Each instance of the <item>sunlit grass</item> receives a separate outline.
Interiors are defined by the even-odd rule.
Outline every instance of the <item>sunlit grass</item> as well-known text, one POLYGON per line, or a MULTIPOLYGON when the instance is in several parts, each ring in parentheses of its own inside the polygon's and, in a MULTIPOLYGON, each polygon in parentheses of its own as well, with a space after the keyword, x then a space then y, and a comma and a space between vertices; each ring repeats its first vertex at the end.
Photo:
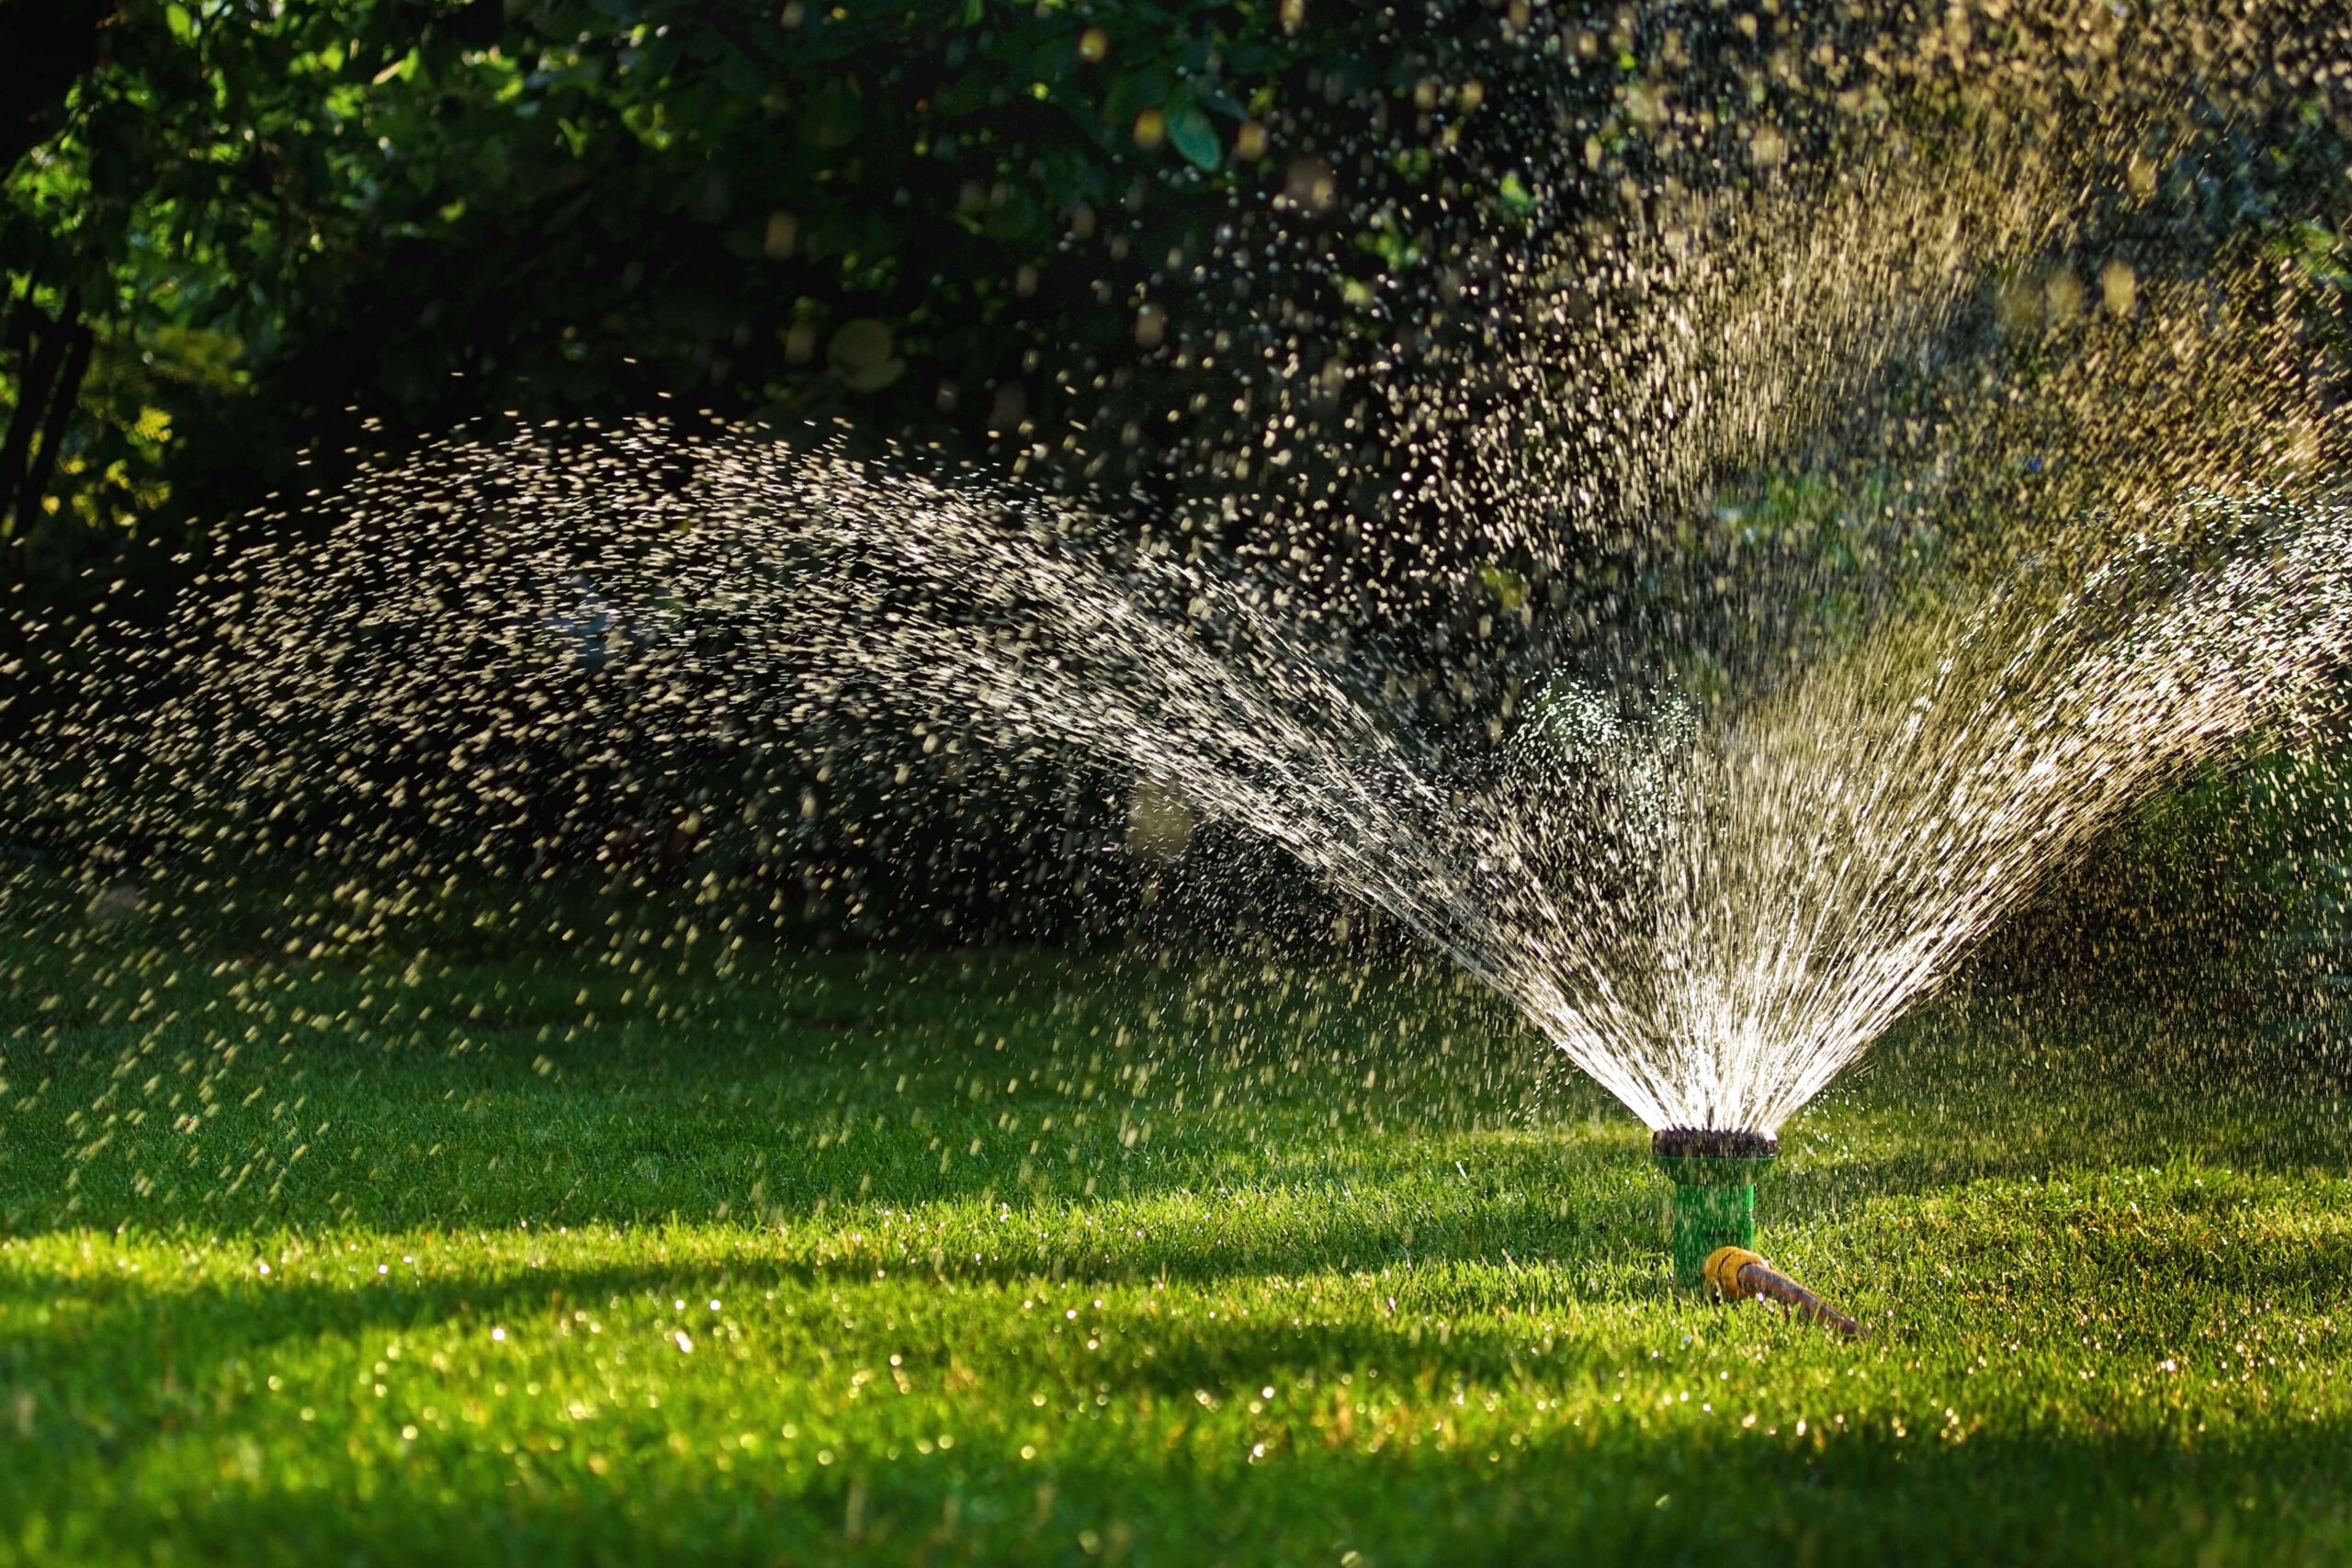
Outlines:
POLYGON ((2352 1217, 2335 1100, 2305 1091, 2124 1081, 2041 1041, 1928 1017, 1861 1082, 1792 1127, 1762 1204, 1766 1251, 1874 1329, 1855 1346, 1758 1309, 1706 1308, 1670 1285, 1641 1130, 1544 1060, 1489 1005, 1430 978, 1022 959, 806 963, 646 996, 639 981, 521 964, 465 973, 266 972, 80 945, 71 964, 28 947, 13 970, 0 1109, 0 1560, 1346 1562, 1714 1559, 1753 1547, 1795 1561, 2340 1562, 2352 1407, 2338 1377, 2352 1217))

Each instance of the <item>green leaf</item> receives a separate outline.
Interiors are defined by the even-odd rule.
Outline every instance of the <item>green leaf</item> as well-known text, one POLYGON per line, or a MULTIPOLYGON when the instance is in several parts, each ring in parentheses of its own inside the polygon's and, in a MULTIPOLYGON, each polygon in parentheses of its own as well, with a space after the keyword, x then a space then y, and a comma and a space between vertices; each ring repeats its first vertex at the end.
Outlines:
POLYGON ((1493 562, 1481 567, 1479 575, 1486 585, 1496 596, 1502 610, 1507 613, 1514 612, 1528 600, 1529 584, 1523 576, 1493 562))
POLYGON ((800 118, 800 133, 811 145, 825 151, 838 150, 855 141, 863 127, 863 109, 857 95, 845 83, 834 82, 817 92, 800 118))
POLYGON ((1186 160, 1204 171, 1213 171, 1220 166, 1222 156, 1221 141, 1213 123, 1198 105, 1188 101, 1171 102, 1166 112, 1169 141, 1186 160))
POLYGON ((872 318, 859 318, 844 323, 833 335, 827 351, 828 364, 845 384, 855 391, 876 391, 896 380, 905 368, 904 361, 893 355, 894 338, 886 323, 872 318))

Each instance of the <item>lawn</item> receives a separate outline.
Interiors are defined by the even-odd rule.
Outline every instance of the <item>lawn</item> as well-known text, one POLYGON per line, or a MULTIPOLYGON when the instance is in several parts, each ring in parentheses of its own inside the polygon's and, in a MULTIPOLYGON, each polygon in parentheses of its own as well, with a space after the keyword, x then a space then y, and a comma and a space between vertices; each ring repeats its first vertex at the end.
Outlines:
POLYGON ((1856 1345, 1758 1307, 1710 1308, 1670 1284, 1643 1130, 1444 974, 1022 955, 748 963, 693 984, 543 958, 468 969, 266 968, 143 952, 119 940, 16 941, 0 968, 0 1562, 1426 1563, 1620 1561, 2280 1562, 2352 1558, 2352 1392, 2338 1375, 2352 1253, 2341 1103, 2331 1094, 2231 1076, 2190 1031, 2134 1058, 1953 1004, 1931 1010, 1791 1129, 1761 1201, 1763 1250, 1873 1328, 1856 1345))

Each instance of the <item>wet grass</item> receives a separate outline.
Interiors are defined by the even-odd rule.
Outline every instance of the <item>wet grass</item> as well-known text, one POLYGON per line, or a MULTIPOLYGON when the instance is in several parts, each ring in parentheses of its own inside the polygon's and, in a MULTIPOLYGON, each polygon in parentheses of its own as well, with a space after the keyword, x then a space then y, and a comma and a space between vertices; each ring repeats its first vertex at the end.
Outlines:
POLYGON ((1762 1201, 1765 1250, 1874 1328, 1854 1346, 1760 1310, 1704 1307, 1668 1281, 1642 1132, 1475 998, 1432 977, 1043 960, 798 961, 695 986, 549 962, 468 970, 266 970, 83 942, 11 950, 0 1074, 0 1561, 1358 1563, 1593 1561, 2271 1562, 2345 1561, 2352 1408, 2342 1365, 2352 1204, 2337 1100, 2250 1076, 2117 1074, 2090 1039, 1936 1013, 1794 1127, 1762 1201))

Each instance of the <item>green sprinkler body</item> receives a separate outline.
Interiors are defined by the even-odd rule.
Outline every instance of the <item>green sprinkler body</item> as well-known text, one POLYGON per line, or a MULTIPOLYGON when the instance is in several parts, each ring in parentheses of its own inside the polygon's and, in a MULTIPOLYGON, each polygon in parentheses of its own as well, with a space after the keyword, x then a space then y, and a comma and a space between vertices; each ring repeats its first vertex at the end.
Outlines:
POLYGON ((1672 1256, 1677 1277, 1693 1289, 1705 1286, 1705 1261, 1718 1247, 1753 1248, 1755 1238, 1755 1184, 1777 1156, 1777 1140, 1761 1133, 1668 1127, 1652 1133, 1652 1152, 1657 1164, 1674 1185, 1671 1232, 1672 1256))

